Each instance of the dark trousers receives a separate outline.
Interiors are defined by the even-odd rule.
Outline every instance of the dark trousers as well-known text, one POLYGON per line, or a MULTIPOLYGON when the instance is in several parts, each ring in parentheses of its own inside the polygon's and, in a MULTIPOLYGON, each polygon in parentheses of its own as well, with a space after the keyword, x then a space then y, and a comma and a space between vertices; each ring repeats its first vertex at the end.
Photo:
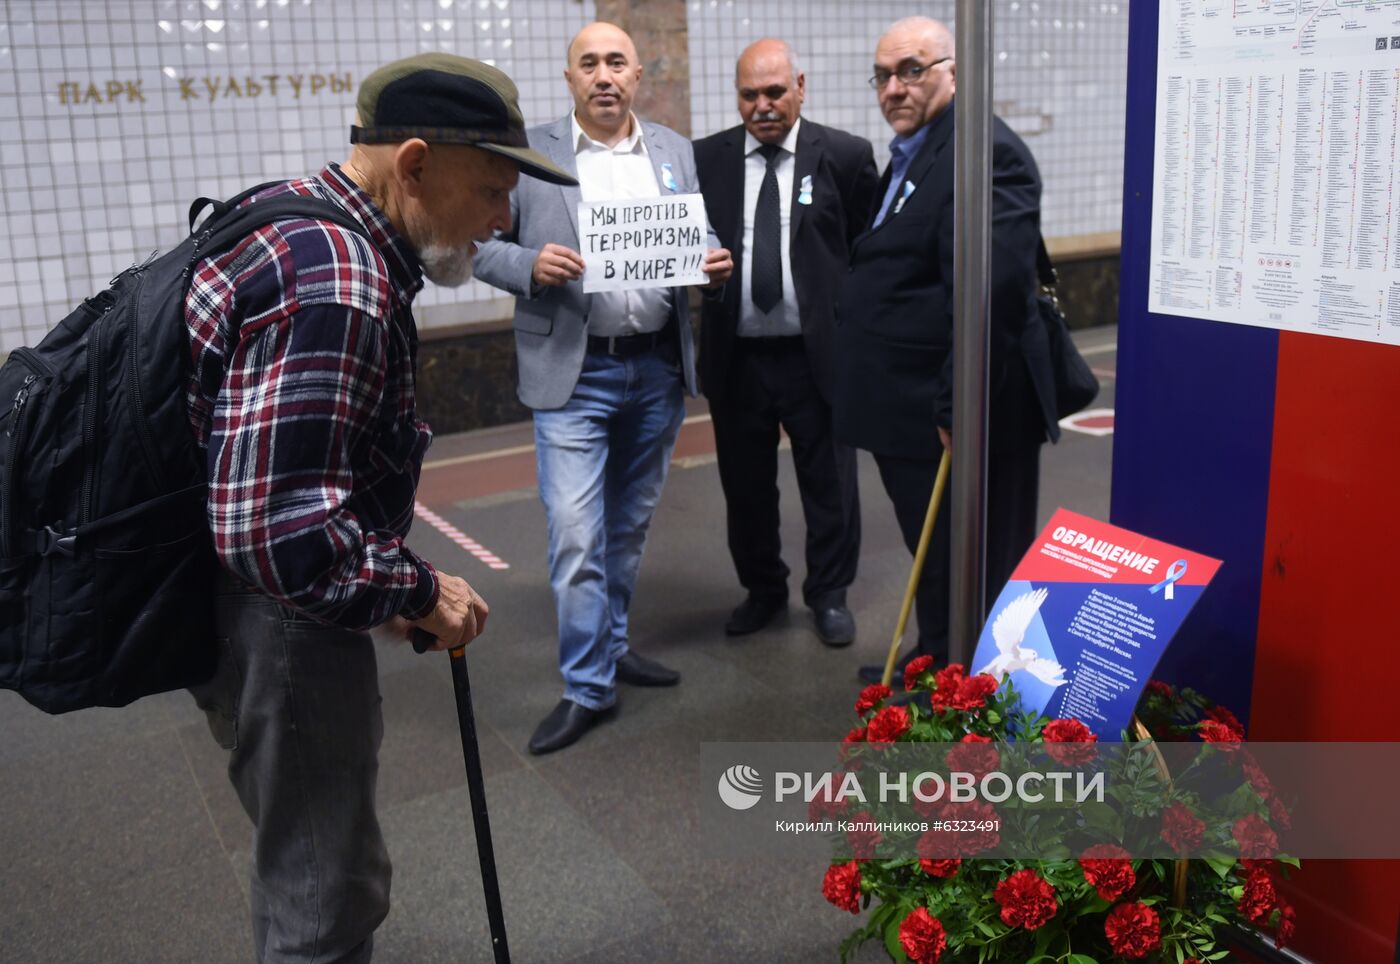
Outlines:
MULTIPOLYGON (((1035 537, 1040 443, 1036 443, 989 452, 988 465, 986 572, 986 603, 989 608, 1035 537)), ((919 630, 917 652, 933 656, 938 663, 947 662, 949 647, 950 556, 952 487, 950 482, 944 493, 916 593, 915 608, 919 630)), ((911 554, 915 554, 938 470, 941 448, 931 460, 874 455, 884 487, 892 502, 903 538, 911 554)), ((966 641, 969 654, 975 649, 976 639, 966 641)))
POLYGON ((710 401, 719 470, 727 507, 728 544, 740 582, 752 596, 786 599, 788 568, 781 556, 778 475, 779 426, 789 438, 807 531, 805 548, 807 572, 802 588, 804 603, 815 608, 845 604, 846 590, 855 578, 860 544, 860 524, 854 450, 837 444, 833 439, 830 407, 817 388, 801 337, 762 339, 735 338, 726 397, 710 401))
POLYGON ((375 653, 369 635, 321 624, 225 577, 215 603, 215 625, 222 652, 214 679, 191 689, 219 745, 230 751, 228 774, 254 829, 251 903, 255 959, 262 964, 363 964, 371 959, 374 931, 388 914, 391 868, 374 807, 383 723, 375 653))

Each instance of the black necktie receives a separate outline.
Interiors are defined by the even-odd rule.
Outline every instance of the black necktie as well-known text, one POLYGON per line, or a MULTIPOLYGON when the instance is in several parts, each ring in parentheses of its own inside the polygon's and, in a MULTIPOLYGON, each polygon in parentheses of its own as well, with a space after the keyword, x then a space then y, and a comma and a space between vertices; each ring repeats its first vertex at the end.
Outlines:
POLYGON ((783 150, 778 145, 764 144, 758 149, 766 161, 766 169, 757 198, 754 221, 751 294, 753 303, 758 309, 766 313, 772 310, 782 299, 783 284, 779 192, 775 166, 783 150))

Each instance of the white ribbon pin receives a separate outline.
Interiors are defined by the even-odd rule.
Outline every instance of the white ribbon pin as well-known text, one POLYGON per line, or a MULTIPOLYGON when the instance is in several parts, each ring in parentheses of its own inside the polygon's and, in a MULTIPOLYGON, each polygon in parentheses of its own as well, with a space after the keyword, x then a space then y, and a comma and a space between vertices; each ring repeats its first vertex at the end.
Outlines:
POLYGON ((802 179, 799 189, 798 203, 804 205, 810 205, 812 202, 812 192, 813 188, 811 175, 805 175, 802 179))
POLYGON ((671 163, 661 163, 663 185, 669 190, 673 192, 678 191, 678 185, 673 173, 671 163))
POLYGON ((903 186, 902 194, 897 200, 893 209, 894 214, 899 214, 905 203, 915 190, 915 185, 911 182, 906 181, 903 186))

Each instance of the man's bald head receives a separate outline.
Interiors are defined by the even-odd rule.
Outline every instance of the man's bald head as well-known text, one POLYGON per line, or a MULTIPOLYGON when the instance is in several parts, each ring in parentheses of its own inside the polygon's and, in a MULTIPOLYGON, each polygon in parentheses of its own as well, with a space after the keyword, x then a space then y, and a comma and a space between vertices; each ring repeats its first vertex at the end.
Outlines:
POLYGON ((624 51, 634 62, 638 59, 634 42, 628 33, 616 25, 600 21, 585 26, 570 41, 567 52, 567 66, 572 67, 576 62, 576 49, 590 47, 600 43, 605 47, 611 46, 624 51))
POLYGON ((936 118, 951 103, 955 90, 954 38, 951 30, 942 22, 925 17, 910 17, 898 21, 887 30, 877 45, 873 70, 880 107, 889 124, 898 135, 909 136, 936 118))
POLYGON ((630 129, 631 108, 643 71, 635 46, 627 33, 613 24, 598 22, 585 27, 573 38, 568 51, 568 64, 564 73, 575 101, 575 115, 581 127, 594 139, 613 145, 625 137, 630 129))
POLYGON ((782 144, 797 120, 805 95, 805 78, 797 67, 796 58, 789 44, 777 38, 764 38, 753 43, 742 52, 736 64, 735 82, 738 108, 746 129, 762 144, 782 144))
POLYGON ((936 58, 946 57, 951 59, 955 53, 955 40, 953 32, 944 22, 926 16, 911 16, 897 21, 888 28, 881 40, 896 34, 905 37, 917 37, 928 43, 936 58))

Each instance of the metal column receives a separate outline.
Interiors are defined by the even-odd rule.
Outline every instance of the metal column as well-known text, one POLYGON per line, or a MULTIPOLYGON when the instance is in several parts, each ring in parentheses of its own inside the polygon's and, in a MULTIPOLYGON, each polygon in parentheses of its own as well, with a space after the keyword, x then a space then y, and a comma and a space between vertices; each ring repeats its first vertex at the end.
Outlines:
POLYGON ((991 207, 992 3, 988 0, 956 0, 955 224, 954 379, 951 539, 950 661, 968 663, 985 615, 985 562, 989 360, 991 207))

